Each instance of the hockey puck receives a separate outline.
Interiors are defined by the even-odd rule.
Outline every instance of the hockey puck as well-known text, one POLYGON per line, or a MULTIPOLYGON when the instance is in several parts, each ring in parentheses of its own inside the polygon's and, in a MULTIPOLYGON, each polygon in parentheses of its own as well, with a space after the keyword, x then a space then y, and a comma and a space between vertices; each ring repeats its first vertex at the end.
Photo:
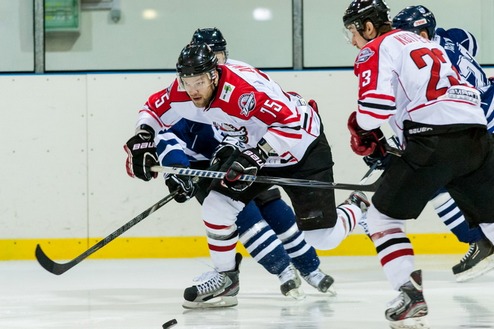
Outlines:
POLYGON ((170 328, 175 325, 177 324, 177 320, 175 319, 171 319, 173 320, 170 320, 163 324, 162 327, 164 329, 170 328))

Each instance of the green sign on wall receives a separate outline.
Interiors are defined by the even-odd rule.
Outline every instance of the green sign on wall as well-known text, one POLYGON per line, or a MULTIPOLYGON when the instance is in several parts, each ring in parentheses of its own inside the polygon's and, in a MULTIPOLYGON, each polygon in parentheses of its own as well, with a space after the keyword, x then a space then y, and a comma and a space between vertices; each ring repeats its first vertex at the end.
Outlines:
POLYGON ((80 10, 80 0, 44 0, 45 9, 44 7, 45 17, 45 30, 48 32, 79 32, 80 10))

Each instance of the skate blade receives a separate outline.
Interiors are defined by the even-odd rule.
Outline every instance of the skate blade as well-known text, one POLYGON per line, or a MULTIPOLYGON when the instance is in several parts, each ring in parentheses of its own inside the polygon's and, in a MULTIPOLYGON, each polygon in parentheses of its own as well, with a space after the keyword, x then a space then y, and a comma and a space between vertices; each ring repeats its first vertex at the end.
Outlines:
POLYGON ((337 293, 333 286, 333 285, 328 288, 328 289, 325 293, 332 297, 337 296, 337 293))
POLYGON ((286 296, 290 297, 296 300, 302 300, 306 298, 306 296, 304 292, 301 288, 296 288, 287 292, 286 296))
POLYGON ((462 273, 456 275, 455 277, 457 282, 460 282, 458 283, 469 281, 485 274, 493 269, 494 269, 494 255, 490 255, 477 264, 477 265, 470 269, 462 273))
POLYGON ((238 305, 238 301, 236 296, 224 296, 220 297, 214 298, 205 302, 198 302, 184 301, 182 305, 184 309, 202 309, 217 308, 221 308, 232 307, 238 305))
POLYGON ((427 320, 424 315, 424 317, 422 317, 408 318, 403 320, 397 321, 391 321, 389 322, 390 328, 395 329, 430 329, 430 327, 427 320))

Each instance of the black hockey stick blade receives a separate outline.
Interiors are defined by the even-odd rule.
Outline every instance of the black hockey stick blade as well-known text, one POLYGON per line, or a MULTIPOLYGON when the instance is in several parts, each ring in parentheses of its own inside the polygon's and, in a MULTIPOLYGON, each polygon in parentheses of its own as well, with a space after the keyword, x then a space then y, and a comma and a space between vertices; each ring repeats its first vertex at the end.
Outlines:
POLYGON ((174 198, 177 192, 173 192, 162 199, 152 206, 141 213, 109 235, 75 258, 65 263, 58 263, 49 258, 38 243, 36 247, 35 254, 37 260, 41 266, 49 272, 57 275, 61 275, 79 263, 92 254, 106 245, 132 227, 166 204, 174 198))
MULTIPOLYGON (((328 189, 357 190, 371 192, 375 192, 380 183, 379 180, 371 184, 352 184, 340 183, 326 182, 314 180, 267 176, 258 176, 245 174, 240 177, 240 181, 251 181, 257 183, 261 183, 277 185, 282 185, 328 189)), ((158 172, 197 177, 216 179, 223 179, 225 175, 225 172, 195 169, 161 166, 154 166, 150 169, 154 172, 158 172)))

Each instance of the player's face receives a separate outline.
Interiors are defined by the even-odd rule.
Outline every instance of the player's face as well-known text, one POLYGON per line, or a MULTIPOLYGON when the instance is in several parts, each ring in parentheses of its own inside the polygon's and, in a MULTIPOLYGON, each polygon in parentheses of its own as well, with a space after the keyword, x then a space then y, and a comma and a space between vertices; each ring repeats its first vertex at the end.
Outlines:
MULTIPOLYGON (((353 24, 348 26, 346 30, 347 38, 347 39, 351 44, 359 49, 363 48, 367 43, 368 42, 355 27, 353 24)), ((364 30, 364 36, 366 32, 364 30)))
POLYGON ((191 77, 185 77, 181 78, 181 82, 183 87, 193 102, 196 107, 202 108, 208 106, 211 100, 214 90, 214 79, 212 79, 209 73, 205 73, 200 75, 191 77))

